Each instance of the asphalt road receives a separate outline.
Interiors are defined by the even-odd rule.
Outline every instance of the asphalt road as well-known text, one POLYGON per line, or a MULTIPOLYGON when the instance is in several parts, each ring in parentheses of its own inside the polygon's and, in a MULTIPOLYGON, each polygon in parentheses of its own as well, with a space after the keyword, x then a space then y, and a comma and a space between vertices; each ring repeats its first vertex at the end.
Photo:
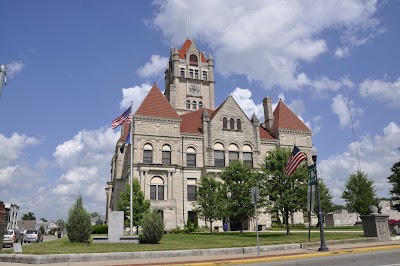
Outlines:
POLYGON ((381 250, 370 252, 353 253, 345 254, 338 254, 327 256, 322 257, 304 258, 297 258, 289 260, 284 260, 276 262, 263 262, 247 264, 239 264, 241 265, 256 266, 254 265, 283 266, 294 266, 292 265, 300 266, 304 265, 305 266, 329 266, 333 265, 338 266, 342 265, 361 266, 400 266, 400 250, 399 249, 395 250, 381 250))

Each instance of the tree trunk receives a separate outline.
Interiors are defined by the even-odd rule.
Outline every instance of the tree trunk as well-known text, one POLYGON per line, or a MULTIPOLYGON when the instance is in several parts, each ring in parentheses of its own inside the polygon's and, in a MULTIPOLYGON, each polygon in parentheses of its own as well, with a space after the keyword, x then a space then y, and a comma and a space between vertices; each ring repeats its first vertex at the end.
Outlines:
POLYGON ((242 235, 243 229, 242 222, 240 219, 240 232, 242 235))
POLYGON ((212 224, 213 224, 211 220, 210 221, 210 234, 212 234, 213 227, 212 224))
POLYGON ((286 226, 287 235, 290 235, 289 222, 289 213, 286 209, 284 210, 285 214, 286 226))

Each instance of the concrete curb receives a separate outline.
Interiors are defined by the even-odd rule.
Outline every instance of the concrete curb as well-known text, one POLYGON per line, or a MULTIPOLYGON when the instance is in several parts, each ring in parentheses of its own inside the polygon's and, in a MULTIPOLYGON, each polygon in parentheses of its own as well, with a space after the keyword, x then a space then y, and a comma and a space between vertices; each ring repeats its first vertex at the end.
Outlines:
MULTIPOLYGON (((95 253, 77 254, 59 254, 39 255, 17 254, 4 254, 0 255, 0 262, 22 263, 29 264, 47 264, 51 263, 76 262, 104 261, 117 260, 144 259, 158 258, 175 257, 207 256, 220 255, 246 254, 255 253, 257 252, 257 247, 254 246, 250 247, 223 248, 209 249, 183 250, 154 251, 134 252, 95 253)), ((311 242, 313 243, 271 245, 265 246, 260 246, 260 251, 263 252, 285 250, 304 249, 316 247, 321 244, 318 242, 311 242)), ((330 246, 338 245, 364 243, 382 242, 377 238, 361 238, 357 239, 337 240, 325 242, 330 246)))

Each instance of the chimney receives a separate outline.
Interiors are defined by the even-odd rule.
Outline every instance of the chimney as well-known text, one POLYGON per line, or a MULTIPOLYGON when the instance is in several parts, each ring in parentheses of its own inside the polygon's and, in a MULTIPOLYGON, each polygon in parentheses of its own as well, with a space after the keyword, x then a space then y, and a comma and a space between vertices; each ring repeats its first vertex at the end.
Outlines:
POLYGON ((263 99, 263 103, 265 122, 265 127, 270 133, 273 123, 274 123, 274 119, 272 109, 272 99, 269 97, 267 97, 263 99))

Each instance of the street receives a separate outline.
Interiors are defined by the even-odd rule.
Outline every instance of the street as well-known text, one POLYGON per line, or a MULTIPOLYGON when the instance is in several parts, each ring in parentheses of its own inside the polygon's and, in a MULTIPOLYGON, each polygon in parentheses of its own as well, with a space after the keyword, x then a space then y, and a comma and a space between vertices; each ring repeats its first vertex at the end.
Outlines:
POLYGON ((239 265, 249 265, 253 266, 257 265, 280 266, 302 265, 313 266, 318 266, 322 265, 327 266, 334 265, 369 266, 395 266, 400 265, 400 248, 395 250, 382 250, 370 252, 364 252, 356 253, 350 252, 347 254, 339 254, 320 257, 304 258, 297 258, 274 262, 264 262, 244 264, 239 265))

